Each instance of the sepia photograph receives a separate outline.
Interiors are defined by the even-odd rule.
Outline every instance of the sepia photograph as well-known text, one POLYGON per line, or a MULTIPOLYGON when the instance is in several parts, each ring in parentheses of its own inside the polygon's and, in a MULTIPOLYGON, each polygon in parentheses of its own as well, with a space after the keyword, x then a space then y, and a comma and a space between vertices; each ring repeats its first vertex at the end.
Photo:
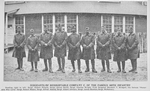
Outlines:
POLYGON ((105 82, 109 81, 113 82, 117 81, 122 82, 144 82, 148 81, 147 52, 147 1, 123 1, 119 0, 111 1, 103 1, 99 0, 95 1, 31 1, 26 1, 4 1, 4 13, 3 11, 4 19, 4 54, 3 67, 3 82, 13 82, 40 81, 45 82, 74 81, 78 82, 82 81, 89 82, 91 81, 96 82, 105 82))

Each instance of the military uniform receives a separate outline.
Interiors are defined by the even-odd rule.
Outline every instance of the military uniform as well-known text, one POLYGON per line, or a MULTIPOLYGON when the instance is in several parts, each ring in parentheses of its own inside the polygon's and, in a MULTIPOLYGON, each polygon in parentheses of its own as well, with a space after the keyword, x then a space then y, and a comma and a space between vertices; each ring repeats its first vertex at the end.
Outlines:
POLYGON ((24 45, 25 47, 25 39, 26 41, 25 35, 21 34, 16 34, 14 37, 14 42, 13 40, 14 46, 14 51, 12 57, 19 58, 21 58, 26 57, 25 50, 24 45), (21 47, 18 47, 19 46, 21 47))
POLYGON ((31 62, 35 62, 39 61, 38 47, 39 43, 38 39, 35 35, 31 36, 33 35, 30 35, 27 40, 27 46, 29 50, 28 53, 28 61, 31 62), (35 49, 35 51, 32 51, 32 49, 35 49))
POLYGON ((53 56, 53 48, 52 44, 53 42, 52 37, 53 39, 53 34, 51 33, 43 33, 43 35, 42 33, 40 37, 41 49, 40 54, 40 58, 46 59, 54 57, 53 56), (49 45, 47 46, 45 46, 45 43, 49 45))
POLYGON ((133 33, 130 33, 127 38, 126 44, 127 46, 128 51, 127 54, 129 60, 130 58, 131 62, 132 68, 129 72, 137 73, 137 58, 139 58, 140 52, 139 48, 138 50, 138 45, 139 43, 137 35, 133 33))
POLYGON ((126 59, 126 45, 125 47, 126 40, 126 36, 122 34, 118 35, 119 34, 115 35, 113 39, 114 51, 114 55, 113 60, 118 62, 121 61, 125 61, 126 59), (118 50, 118 48, 119 47, 122 49, 118 50))
POLYGON ((91 45, 91 47, 87 48, 83 47, 82 55, 82 59, 87 60, 91 60, 95 59, 95 49, 94 51, 95 37, 91 34, 87 35, 84 35, 82 38, 82 42, 81 40, 82 44, 83 45, 87 45, 85 46, 91 45))
POLYGON ((87 68, 86 68, 85 72, 89 72, 89 60, 91 60, 92 68, 92 72, 97 73, 97 71, 95 69, 95 52, 94 48, 95 42, 95 36, 88 33, 88 29, 86 35, 83 36, 81 41, 82 43, 83 48, 82 53, 82 59, 84 59, 86 63, 87 68))
POLYGON ((70 35, 67 40, 68 40, 68 48, 69 46, 68 59, 71 60, 76 60, 80 59, 81 55, 81 51, 80 46, 81 39, 80 35, 79 35, 75 33, 74 33, 70 35), (76 45, 78 42, 79 44, 77 47, 76 45), (72 46, 76 46, 75 48, 72 46))
POLYGON ((55 33, 54 38, 54 43, 55 49, 54 56, 60 58, 67 56, 66 55, 66 45, 67 33, 63 31, 59 31, 55 33), (58 46, 62 45, 62 47, 61 48, 57 47, 58 44, 58 46))
POLYGON ((138 45, 139 43, 138 38, 136 34, 132 33, 133 34, 128 35, 126 43, 128 44, 126 45, 132 48, 130 49, 128 49, 127 56, 128 54, 128 59, 135 59, 139 58, 139 52, 138 45))
POLYGON ((97 38, 97 57, 98 59, 107 60, 111 59, 110 46, 111 40, 110 39, 110 35, 107 33, 102 33, 98 35, 97 38), (104 47, 101 45, 105 45, 105 47, 104 47))

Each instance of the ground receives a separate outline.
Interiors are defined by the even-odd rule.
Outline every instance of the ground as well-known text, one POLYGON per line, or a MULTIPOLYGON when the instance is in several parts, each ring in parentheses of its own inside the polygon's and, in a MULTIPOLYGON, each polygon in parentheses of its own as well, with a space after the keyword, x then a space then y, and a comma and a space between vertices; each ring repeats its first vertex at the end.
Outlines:
MULTIPOLYGON (((23 65, 24 71, 15 70, 15 69, 17 66, 17 62, 15 58, 12 58, 12 51, 4 55, 4 81, 147 81, 147 53, 143 53, 141 54, 139 59, 138 60, 138 72, 137 74, 129 72, 128 72, 131 68, 130 60, 127 60, 126 63, 126 69, 127 73, 117 73, 117 65, 115 61, 110 60, 110 64, 112 73, 102 72, 101 71, 102 67, 101 65, 101 61, 97 59, 95 59, 96 63, 96 69, 98 72, 99 73, 94 73, 90 72, 86 73, 84 72, 86 68, 85 61, 83 60, 81 60, 81 64, 82 68, 81 69, 83 73, 78 73, 77 69, 75 73, 71 72, 72 70, 71 61, 66 59, 66 65, 65 67, 66 73, 59 72, 57 71, 58 67, 56 57, 52 58, 53 65, 52 66, 54 73, 44 72, 42 72, 42 69, 44 69, 44 64, 42 59, 41 58, 38 64, 38 68, 39 72, 32 72, 30 71, 31 67, 30 62, 27 61, 27 58, 24 58, 24 63, 23 65)), ((77 61, 76 63, 76 70, 77 68, 77 61)), ((91 64, 90 67, 91 69, 91 64)))

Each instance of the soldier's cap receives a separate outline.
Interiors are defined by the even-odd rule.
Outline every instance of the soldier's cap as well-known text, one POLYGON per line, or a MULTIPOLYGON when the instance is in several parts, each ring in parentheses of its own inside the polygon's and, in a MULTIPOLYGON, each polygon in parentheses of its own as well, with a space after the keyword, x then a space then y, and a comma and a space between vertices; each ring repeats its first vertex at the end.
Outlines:
POLYGON ((121 28, 117 28, 117 30, 121 30, 121 28))
POLYGON ((30 29, 30 32, 34 32, 34 29, 30 29))
POLYGON ((89 27, 86 27, 86 30, 89 30, 89 27))
POLYGON ((20 29, 21 27, 22 26, 17 26, 17 29, 20 29))
POLYGON ((132 25, 131 27, 130 25, 129 29, 133 29, 132 25))

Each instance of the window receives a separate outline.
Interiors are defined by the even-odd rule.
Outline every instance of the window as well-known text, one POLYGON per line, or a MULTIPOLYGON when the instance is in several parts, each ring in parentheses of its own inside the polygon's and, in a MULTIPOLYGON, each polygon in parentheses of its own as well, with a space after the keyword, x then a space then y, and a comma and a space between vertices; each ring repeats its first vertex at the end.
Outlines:
POLYGON ((76 15, 67 15, 67 32, 70 33, 72 28, 75 28, 76 32, 77 30, 77 26, 76 15))
POLYGON ((16 31, 15 31, 17 34, 17 27, 20 26, 22 30, 22 33, 24 33, 24 17, 22 16, 16 16, 15 19, 15 27, 16 31))
POLYGON ((65 25, 64 19, 64 15, 58 14, 56 15, 55 16, 55 27, 56 29, 61 26, 62 27, 66 26, 65 25))
POLYGON ((133 23, 134 25, 133 18, 132 16, 126 16, 125 19, 125 32, 127 33, 128 32, 128 28, 131 27, 133 28, 133 23))
POLYGON ((113 32, 111 31, 112 29, 112 17, 109 15, 104 15, 103 18, 103 26, 105 26, 107 32, 109 33, 113 32))
POLYGON ((43 28, 45 28, 43 29, 48 28, 48 31, 53 32, 53 20, 52 15, 44 15, 44 24, 43 22, 44 26, 43 28))
POLYGON ((114 16, 114 31, 115 33, 117 29, 120 28, 123 33, 123 16, 114 16))

